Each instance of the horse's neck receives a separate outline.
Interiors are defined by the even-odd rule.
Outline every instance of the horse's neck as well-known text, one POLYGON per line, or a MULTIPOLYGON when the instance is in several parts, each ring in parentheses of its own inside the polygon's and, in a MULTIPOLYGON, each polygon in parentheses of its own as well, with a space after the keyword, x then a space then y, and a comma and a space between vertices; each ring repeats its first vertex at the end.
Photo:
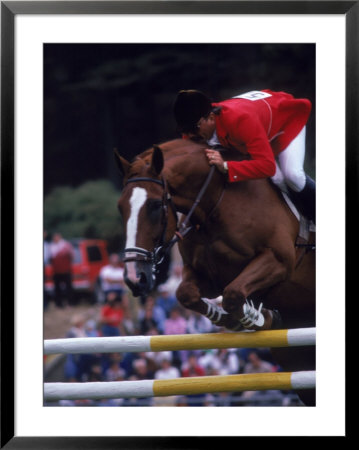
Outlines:
MULTIPOLYGON (((194 204, 200 191, 206 182, 209 172, 208 163, 204 160, 195 165, 191 160, 167 167, 165 174, 173 201, 178 211, 186 215, 194 204)), ((199 203, 196 208, 194 216, 201 220, 203 220, 213 208, 215 200, 223 190, 224 184, 221 175, 217 172, 215 172, 199 203)))
MULTIPOLYGON (((169 143, 164 147, 165 165, 163 173, 164 178, 167 180, 170 192, 178 211, 186 215, 191 208, 208 176, 210 169, 204 150, 207 147, 202 143, 196 143, 183 140, 177 140, 169 143)), ((217 205, 224 191, 225 185, 225 178, 216 170, 199 204, 196 208, 196 215, 203 218, 217 205)), ((242 154, 237 151, 227 149, 222 153, 226 160, 228 158, 240 160, 244 158, 242 154)))
MULTIPOLYGON (((222 175, 216 170, 201 200, 195 208, 192 220, 202 225, 210 216, 212 221, 222 221, 229 213, 233 214, 232 208, 239 209, 243 206, 245 210, 250 209, 260 224, 263 214, 272 215, 276 211, 281 210, 287 214, 281 214, 282 217, 289 216, 283 219, 287 224, 297 219, 286 206, 282 197, 278 195, 278 191, 268 179, 260 179, 244 181, 237 183, 228 183, 222 175), (252 210, 253 204, 257 206, 252 210), (214 210, 218 213, 213 214, 214 210)), ((172 199, 177 211, 187 215, 195 203, 196 198, 205 182, 209 172, 209 166, 203 147, 196 146, 193 150, 185 146, 179 149, 176 143, 175 152, 169 147, 165 153, 165 164, 163 175, 167 182, 172 199)), ((224 154, 226 159, 232 159, 232 151, 224 154)), ((240 216, 235 219, 242 220, 240 216)))

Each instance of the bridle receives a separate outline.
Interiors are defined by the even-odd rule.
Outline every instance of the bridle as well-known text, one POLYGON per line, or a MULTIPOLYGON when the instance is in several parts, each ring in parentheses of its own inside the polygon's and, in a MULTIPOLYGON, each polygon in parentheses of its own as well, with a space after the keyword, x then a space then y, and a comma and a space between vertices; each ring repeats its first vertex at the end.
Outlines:
POLYGON ((163 229, 158 243, 155 247, 153 251, 151 251, 138 247, 125 248, 124 251, 125 255, 128 253, 133 253, 137 256, 125 257, 123 262, 142 262, 151 263, 153 267, 153 273, 156 274, 159 270, 159 266, 171 249, 178 241, 183 239, 186 234, 194 227, 189 225, 190 219, 203 196, 211 180, 215 170, 215 166, 212 166, 208 175, 195 201, 185 219, 179 228, 176 220, 176 229, 175 236, 167 242, 165 242, 165 238, 168 226, 168 214, 170 207, 176 219, 177 218, 177 211, 172 199, 165 179, 158 179, 147 177, 140 177, 128 179, 124 186, 130 183, 141 182, 147 182, 159 184, 163 188, 162 207, 162 219, 163 229))
MULTIPOLYGON (((172 201, 171 196, 168 190, 166 181, 148 177, 138 177, 136 178, 128 179, 125 186, 130 183, 141 182, 149 182, 158 184, 163 188, 162 207, 162 221, 163 229, 158 243, 155 247, 153 251, 151 251, 138 247, 125 248, 124 251, 125 255, 128 253, 133 253, 137 256, 125 257, 123 262, 142 262, 151 263, 153 266, 153 272, 157 274, 159 266, 163 261, 165 257, 176 242, 175 238, 166 243, 165 238, 168 226, 168 212, 170 207, 173 212, 175 217, 177 216, 177 212, 175 206, 172 201)), ((176 224, 176 230, 178 228, 176 224)))

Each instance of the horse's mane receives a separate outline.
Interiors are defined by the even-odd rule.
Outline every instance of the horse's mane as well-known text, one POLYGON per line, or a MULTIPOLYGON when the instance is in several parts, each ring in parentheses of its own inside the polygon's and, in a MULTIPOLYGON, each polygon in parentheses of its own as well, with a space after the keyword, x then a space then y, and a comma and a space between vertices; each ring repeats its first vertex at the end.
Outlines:
POLYGON ((174 139, 169 141, 168 141, 157 144, 138 155, 137 156, 134 161, 135 161, 139 158, 147 161, 152 155, 155 146, 160 147, 162 151, 165 158, 166 159, 176 156, 181 155, 197 152, 206 148, 206 144, 203 142, 198 142, 188 139, 174 139))
POLYGON ((181 156, 188 156, 203 150, 206 146, 204 142, 200 143, 187 139, 176 139, 168 141, 153 146, 147 149, 141 153, 134 157, 131 163, 130 176, 136 175, 137 174, 150 165, 154 148, 156 146, 161 148, 165 161, 167 161, 173 158, 181 156))
MULTIPOLYGON (((130 176, 134 176, 139 174, 148 167, 151 163, 153 151, 156 146, 161 148, 165 161, 168 162, 176 158, 181 158, 185 157, 186 159, 197 154, 203 154, 203 150, 209 146, 203 139, 175 139, 158 144, 151 147, 134 157, 131 163, 130 176)), ((225 160, 229 159, 238 161, 249 158, 247 156, 236 150, 231 150, 224 148, 217 149, 222 152, 222 155, 225 160)))

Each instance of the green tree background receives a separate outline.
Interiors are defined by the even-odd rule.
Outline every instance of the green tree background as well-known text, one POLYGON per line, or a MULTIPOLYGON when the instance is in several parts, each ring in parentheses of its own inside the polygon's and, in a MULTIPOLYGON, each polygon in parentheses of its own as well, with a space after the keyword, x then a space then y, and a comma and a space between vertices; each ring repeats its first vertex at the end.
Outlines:
POLYGON ((45 229, 51 233, 59 230, 65 238, 73 238, 77 237, 103 239, 108 240, 109 248, 117 249, 122 246, 123 230, 121 218, 115 206, 120 195, 120 191, 116 189, 110 181, 104 180, 86 182, 75 188, 66 186, 56 188, 46 196, 44 203, 45 214, 44 217, 44 223, 45 229))

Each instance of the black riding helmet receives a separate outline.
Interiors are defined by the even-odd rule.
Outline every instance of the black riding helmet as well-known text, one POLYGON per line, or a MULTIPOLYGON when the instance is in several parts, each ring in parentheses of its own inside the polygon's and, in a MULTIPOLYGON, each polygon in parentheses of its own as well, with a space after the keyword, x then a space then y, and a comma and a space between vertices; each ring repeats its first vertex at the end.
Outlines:
POLYGON ((211 112, 212 108, 211 102, 207 96, 201 92, 196 90, 181 90, 177 95, 174 106, 174 114, 180 132, 188 132, 197 133, 197 123, 202 117, 206 117, 211 112))

